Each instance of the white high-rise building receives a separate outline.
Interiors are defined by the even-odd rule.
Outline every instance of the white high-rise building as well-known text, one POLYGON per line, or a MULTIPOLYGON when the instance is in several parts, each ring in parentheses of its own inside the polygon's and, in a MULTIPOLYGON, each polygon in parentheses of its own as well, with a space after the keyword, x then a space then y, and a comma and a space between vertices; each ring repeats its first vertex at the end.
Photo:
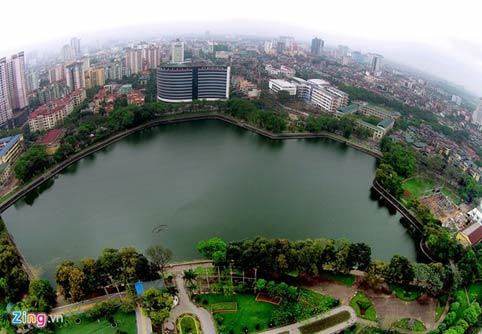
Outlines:
POLYGON ((70 45, 67 44, 63 46, 62 49, 61 54, 62 52, 62 59, 65 61, 69 61, 75 58, 74 57, 73 51, 70 45))
POLYGON ((7 80, 9 93, 10 105, 13 110, 19 110, 24 108, 28 106, 27 92, 25 72, 25 67, 24 52, 17 53, 19 54, 12 55, 11 59, 7 60, 7 80))
POLYGON ((171 62, 174 63, 183 63, 184 61, 184 42, 180 41, 179 42, 179 39, 177 40, 171 44, 171 62))
POLYGON ((6 122, 13 117, 13 115, 9 100, 8 86, 7 79, 7 67, 6 58, 1 58, 0 61, 0 125, 6 122))
POLYGON ((37 72, 35 71, 31 71, 26 75, 27 83, 27 90, 28 92, 32 92, 38 89, 39 87, 39 77, 37 72))

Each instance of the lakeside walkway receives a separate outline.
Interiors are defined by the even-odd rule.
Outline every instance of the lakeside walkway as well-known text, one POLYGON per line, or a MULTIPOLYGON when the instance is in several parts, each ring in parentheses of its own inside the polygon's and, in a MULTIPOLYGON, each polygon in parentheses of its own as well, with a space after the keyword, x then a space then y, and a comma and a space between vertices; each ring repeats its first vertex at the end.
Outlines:
POLYGON ((298 327, 304 326, 342 312, 347 312, 351 315, 349 319, 341 323, 317 333, 320 334, 331 334, 338 333, 350 327, 355 324, 358 320, 354 310, 348 306, 339 306, 327 312, 309 319, 289 325, 278 328, 265 331, 261 332, 261 334, 278 334, 287 332, 291 334, 297 334, 301 333, 298 327))

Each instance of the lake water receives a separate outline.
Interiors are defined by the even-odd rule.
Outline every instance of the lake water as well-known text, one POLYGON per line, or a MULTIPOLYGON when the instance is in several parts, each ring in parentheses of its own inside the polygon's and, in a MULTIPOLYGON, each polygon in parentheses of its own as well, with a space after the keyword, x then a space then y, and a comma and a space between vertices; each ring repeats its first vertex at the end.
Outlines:
POLYGON ((415 260, 417 247, 400 222, 400 215, 389 210, 371 197, 370 187, 375 173, 375 158, 341 144, 327 140, 297 140, 273 141, 214 119, 153 128, 130 136, 82 160, 68 168, 51 182, 19 201, 3 213, 3 219, 27 261, 42 272, 44 277, 52 279, 57 264, 64 259, 78 260, 85 256, 96 257, 103 248, 129 246, 144 250, 151 245, 162 244, 172 249, 176 261, 200 258, 195 248, 197 241, 215 236, 230 240, 238 240, 262 235, 267 237, 297 239, 312 238, 345 238, 359 242, 365 242, 371 246, 373 258, 388 260, 396 253, 415 260))

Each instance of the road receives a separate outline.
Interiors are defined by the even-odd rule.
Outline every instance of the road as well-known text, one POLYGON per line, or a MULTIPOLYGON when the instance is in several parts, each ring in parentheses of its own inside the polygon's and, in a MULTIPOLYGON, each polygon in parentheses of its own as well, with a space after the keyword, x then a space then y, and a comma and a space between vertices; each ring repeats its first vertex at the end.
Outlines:
POLYGON ((150 318, 149 318, 142 313, 142 308, 138 305, 137 304, 135 312, 136 314, 137 334, 151 334, 152 332, 152 326, 150 318))
POLYGON ((206 334, 212 334, 216 333, 214 321, 210 313, 205 309, 201 307, 198 307, 192 303, 187 293, 184 281, 181 275, 177 274, 175 278, 176 286, 178 287, 179 291, 178 297, 179 301, 178 305, 174 307, 171 313, 168 321, 175 324, 178 317, 183 314, 187 313, 196 315, 199 320, 201 324, 202 332, 206 334))
POLYGON ((335 326, 329 328, 318 333, 319 334, 332 334, 340 332, 347 328, 351 327, 353 325, 357 322, 357 318, 355 312, 351 307, 347 306, 340 306, 333 309, 328 312, 306 320, 293 324, 282 327, 261 332, 261 334, 277 334, 285 332, 289 332, 291 334, 299 334, 300 332, 298 328, 301 326, 306 325, 315 321, 320 320, 343 311, 348 311, 350 314, 350 319, 335 326))

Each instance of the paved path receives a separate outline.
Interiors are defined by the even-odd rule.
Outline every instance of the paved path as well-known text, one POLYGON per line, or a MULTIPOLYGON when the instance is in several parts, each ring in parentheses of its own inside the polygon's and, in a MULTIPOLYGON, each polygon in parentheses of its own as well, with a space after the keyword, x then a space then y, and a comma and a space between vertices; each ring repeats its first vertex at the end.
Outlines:
POLYGON ((183 314, 188 313, 196 315, 200 321, 203 334, 214 334, 216 333, 214 321, 210 313, 205 309, 201 307, 198 307, 192 303, 188 295, 186 290, 184 281, 181 275, 177 274, 175 278, 176 285, 179 290, 178 298, 179 296, 179 301, 178 305, 174 307, 171 313, 168 321, 175 324, 178 317, 183 314))
POLYGON ((282 327, 261 332, 261 334, 277 334, 285 332, 289 332, 291 334, 299 334, 300 332, 298 328, 301 326, 308 324, 315 321, 320 320, 343 311, 346 311, 350 313, 350 319, 344 322, 330 328, 322 331, 317 334, 332 334, 340 332, 345 329, 350 327, 356 323, 358 319, 357 318, 355 312, 351 307, 347 306, 340 306, 333 309, 328 312, 306 320, 293 324, 282 327))
POLYGON ((135 312, 136 314, 137 334, 151 334, 152 332, 152 326, 150 318, 149 318, 143 314, 141 307, 137 304, 135 312))
POLYGON ((73 314, 82 313, 86 311, 94 306, 98 303, 111 299, 118 298, 122 298, 125 294, 125 292, 121 292, 119 293, 111 294, 98 297, 91 299, 85 300, 77 303, 71 304, 66 305, 54 308, 50 313, 52 315, 58 315, 73 314))

